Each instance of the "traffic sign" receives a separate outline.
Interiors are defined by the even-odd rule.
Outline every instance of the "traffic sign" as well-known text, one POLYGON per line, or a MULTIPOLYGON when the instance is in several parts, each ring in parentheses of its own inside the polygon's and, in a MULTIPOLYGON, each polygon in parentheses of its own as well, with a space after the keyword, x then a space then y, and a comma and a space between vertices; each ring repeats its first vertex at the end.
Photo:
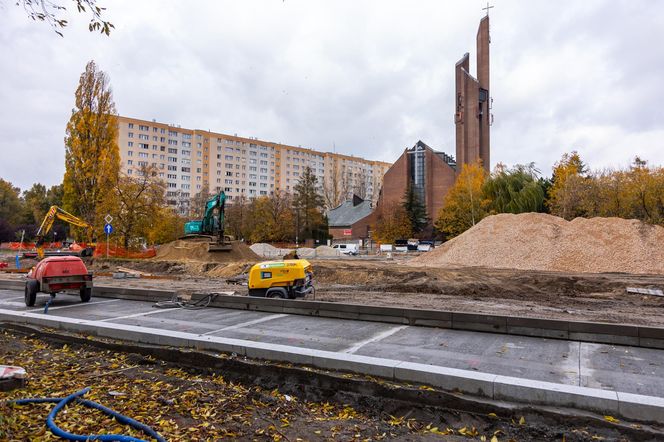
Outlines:
POLYGON ((110 214, 107 214, 104 219, 108 225, 109 224, 112 222, 113 218, 110 214))
POLYGON ((104 232, 108 235, 112 233, 113 231, 112 225, 110 224, 106 224, 104 227, 104 232))

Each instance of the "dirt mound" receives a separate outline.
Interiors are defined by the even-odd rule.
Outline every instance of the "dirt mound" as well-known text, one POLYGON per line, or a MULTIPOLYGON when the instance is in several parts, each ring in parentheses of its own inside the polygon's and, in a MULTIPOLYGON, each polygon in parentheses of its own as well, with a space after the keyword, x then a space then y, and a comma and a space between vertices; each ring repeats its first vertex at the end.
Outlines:
POLYGON ((317 247, 315 250, 316 256, 327 257, 335 256, 339 256, 340 254, 339 250, 333 248, 329 246, 324 245, 317 247))
POLYGON ((496 268, 596 273, 615 272, 650 274, 664 274, 664 228, 647 224, 640 221, 617 218, 578 218, 568 222, 561 218, 545 214, 528 213, 519 215, 503 214, 488 217, 458 237, 431 251, 411 260, 413 264, 436 267, 451 265, 482 266, 496 268))
POLYGON ((285 255, 292 251, 292 249, 282 248, 276 248, 270 244, 264 243, 254 243, 249 248, 260 257, 276 259, 277 258, 281 258, 285 255))
POLYGON ((195 262, 229 262, 259 260, 261 258, 256 254, 245 244, 241 242, 232 242, 232 250, 229 252, 214 252, 212 253, 208 251, 209 244, 204 241, 197 241, 177 240, 170 243, 165 244, 159 247, 157 251, 157 256, 153 259, 164 261, 195 262))

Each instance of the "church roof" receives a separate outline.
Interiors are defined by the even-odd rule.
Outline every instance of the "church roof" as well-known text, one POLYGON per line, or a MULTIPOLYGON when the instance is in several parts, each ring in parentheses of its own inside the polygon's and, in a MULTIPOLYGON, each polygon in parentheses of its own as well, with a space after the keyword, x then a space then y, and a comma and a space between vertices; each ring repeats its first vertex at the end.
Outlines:
POLYGON ((327 214, 329 227, 348 227, 367 216, 372 212, 372 206, 371 201, 364 200, 356 195, 353 195, 353 198, 344 202, 335 208, 328 210, 327 214))

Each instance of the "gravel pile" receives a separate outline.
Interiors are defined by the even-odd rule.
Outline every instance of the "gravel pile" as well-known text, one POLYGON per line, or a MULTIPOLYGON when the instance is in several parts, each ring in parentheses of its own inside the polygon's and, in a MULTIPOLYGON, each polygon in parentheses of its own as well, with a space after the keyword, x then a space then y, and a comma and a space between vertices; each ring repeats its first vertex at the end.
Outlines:
POLYGON ((579 218, 569 221, 547 214, 528 213, 524 214, 501 214, 488 217, 458 237, 429 252, 411 260, 413 264, 436 267, 451 265, 478 266, 527 270, 538 270, 593 273, 616 272, 648 274, 664 274, 664 228, 644 223, 638 220, 629 220, 618 218, 579 218))

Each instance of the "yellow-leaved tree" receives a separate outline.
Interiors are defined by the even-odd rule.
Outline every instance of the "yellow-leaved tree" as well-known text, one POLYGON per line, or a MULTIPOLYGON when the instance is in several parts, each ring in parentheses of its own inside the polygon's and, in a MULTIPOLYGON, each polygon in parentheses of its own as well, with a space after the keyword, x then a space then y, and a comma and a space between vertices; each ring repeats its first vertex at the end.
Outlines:
POLYGON ((372 226, 373 235, 373 239, 384 244, 391 244, 398 239, 407 239, 411 237, 413 233, 413 229, 409 215, 402 204, 394 204, 382 210, 379 215, 375 225, 372 226))
POLYGON ((589 183, 585 176, 587 170, 578 153, 574 151, 570 154, 566 153, 562 156, 561 160, 554 165, 552 186, 549 188, 547 204, 552 214, 570 220, 578 216, 583 216, 586 211, 586 200, 585 196, 588 192, 587 187, 589 183))
POLYGON ((101 236, 105 213, 101 213, 102 206, 108 207, 107 200, 113 197, 114 187, 117 183, 120 166, 119 151, 117 142, 118 132, 117 115, 107 75, 98 69, 93 60, 86 65, 85 71, 81 76, 75 96, 75 107, 66 128, 65 147, 65 167, 63 203, 65 210, 80 217, 94 227, 96 235, 101 236))
POLYGON ((490 213, 491 200, 486 197, 483 192, 483 187, 488 174, 479 162, 471 164, 463 164, 461 171, 454 184, 445 197, 444 204, 434 224, 438 230, 445 234, 448 239, 457 236, 476 224, 490 213))

